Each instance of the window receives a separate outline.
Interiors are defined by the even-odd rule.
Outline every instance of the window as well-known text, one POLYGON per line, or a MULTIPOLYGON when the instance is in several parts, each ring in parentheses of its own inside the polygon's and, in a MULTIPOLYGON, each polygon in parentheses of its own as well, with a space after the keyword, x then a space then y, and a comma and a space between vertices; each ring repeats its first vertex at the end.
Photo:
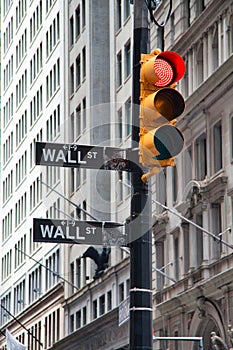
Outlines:
POLYGON ((126 44, 124 48, 125 58, 125 80, 131 73, 131 53, 130 42, 126 44))
POLYGON ((196 162, 195 161, 196 169, 196 176, 197 180, 202 180, 206 177, 207 173, 207 164, 206 145, 206 134, 204 133, 196 140, 195 145, 195 152, 196 158, 195 156, 196 162))
POLYGON ((75 323, 74 325, 75 321, 74 314, 73 314, 71 315, 70 316, 70 332, 74 332, 75 328, 75 323))
MULTIPOLYGON (((162 169, 157 176, 157 180, 158 198, 158 202, 164 205, 166 205, 166 171, 166 167, 163 171, 162 169)), ((156 205, 156 210, 161 214, 165 209, 160 206, 161 205, 156 205)))
POLYGON ((75 274, 74 265, 73 261, 70 265, 70 274, 71 282, 72 286, 71 286, 72 288, 71 293, 74 293, 75 289, 74 287, 75 281, 75 274))
POLYGON ((111 290, 107 292, 107 311, 110 311, 112 308, 112 291, 111 290))
POLYGON ((96 319, 97 317, 97 300, 94 300, 93 303, 93 319, 96 319))
MULTIPOLYGON (((156 268, 159 269, 163 269, 165 262, 164 261, 164 241, 162 240, 160 241, 155 242, 156 260, 156 268)), ((156 271, 156 287, 159 291, 160 290, 163 288, 164 284, 164 276, 158 271, 156 271)), ((163 270, 161 271, 165 272, 163 270)))
POLYGON ((59 340, 60 336, 60 309, 57 309, 45 317, 45 326, 44 324, 45 329, 44 336, 45 336, 44 341, 44 345, 46 349, 52 346, 52 344, 59 340))
POLYGON ((13 221, 12 208, 5 216, 3 220, 2 221, 2 242, 4 242, 12 233, 12 219, 13 221))
POLYGON ((42 280, 41 271, 41 266, 38 267, 38 268, 33 271, 29 274, 29 301, 30 303, 37 299, 38 299, 41 294, 41 289, 42 283, 41 285, 42 280))
POLYGON ((118 109, 117 116, 117 121, 118 133, 117 138, 119 139, 119 143, 121 143, 123 139, 123 128, 122 121, 123 123, 122 118, 122 109, 120 109, 119 111, 118 109))
POLYGON ((30 103, 30 126, 32 126, 40 116, 42 112, 43 108, 43 95, 42 84, 39 89, 34 96, 31 102, 30 103))
POLYGON ((76 286, 79 288, 81 288, 81 258, 77 258, 79 259, 76 259, 76 286))
POLYGON ((16 125, 16 147, 18 146, 25 137, 27 133, 27 110, 25 110, 23 114, 21 116, 17 124, 16 125))
POLYGON ((85 0, 82 0, 82 27, 83 29, 86 25, 86 4, 85 0))
POLYGON ((124 20, 127 20, 130 15, 130 0, 124 0, 124 20))
POLYGON ((200 85, 203 81, 204 76, 203 75, 203 43, 201 43, 198 49, 197 54, 197 85, 200 85))
POLYGON ((74 65, 72 64, 70 68, 70 95, 73 95, 74 93, 74 65))
POLYGON ((172 168, 172 181, 173 197, 173 203, 176 203, 177 199, 178 191, 178 179, 177 168, 175 164, 172 168))
POLYGON ((12 250, 10 249, 2 258, 2 266, 1 277, 1 281, 3 281, 11 275, 12 271, 12 250))
POLYGON ((22 310, 24 308, 25 304, 25 280, 21 281, 15 288, 14 286, 14 314, 16 314, 22 310))
MULTIPOLYGON (((2 297, 1 298, 1 305, 7 310, 11 310, 11 292, 10 292, 2 297)), ((6 323, 11 319, 11 315, 9 313, 1 311, 0 316, 0 324, 2 325, 6 323)), ((2 311, 2 308, 1 309, 2 311)))
POLYGON ((26 193, 27 192, 25 192, 16 203, 15 206, 15 227, 17 227, 23 222, 26 217, 27 198, 26 193))
POLYGON ((47 141, 51 141, 55 139, 58 135, 60 131, 60 105, 57 105, 57 107, 50 116, 46 123, 46 135, 47 141))
POLYGON ((103 315, 105 312, 105 295, 101 295, 103 296, 100 296, 99 301, 99 315, 103 315))
POLYGON ((86 48, 85 46, 82 50, 82 79, 84 80, 86 76, 86 48))
POLYGON ((174 238, 174 266, 175 278, 178 282, 179 278, 179 240, 178 236, 174 238))
POLYGON ((125 299, 124 290, 124 283, 120 283, 122 284, 119 284, 119 303, 123 301, 125 299))
POLYGON ((218 66, 219 55, 218 44, 218 29, 217 25, 216 25, 213 31, 213 35, 212 48, 212 70, 214 71, 218 66))
POLYGON ((80 6, 78 6, 75 11, 75 33, 76 39, 80 34, 80 26, 81 28, 80 19, 80 6))
POLYGON ((121 50, 117 55, 117 87, 120 87, 122 84, 122 57, 121 50))
POLYGON ((222 127, 221 122, 218 122, 218 123, 214 125, 213 133, 214 145, 214 172, 216 172, 222 168, 222 127))
POLYGON ((73 46, 74 42, 74 20, 73 15, 70 19, 70 47, 73 46))
POLYGON ((60 86, 60 61, 59 57, 57 61, 53 66, 46 78, 46 102, 49 102, 59 88, 60 86))
POLYGON ((47 258, 46 259, 45 263, 46 267, 46 276, 45 280, 46 284, 46 290, 50 289, 52 287, 59 282, 59 263, 60 257, 59 250, 58 250, 55 252, 47 258))
MULTIPOLYGON (((212 212, 212 231, 217 237, 218 235, 218 234, 222 232, 222 228, 221 209, 221 204, 219 203, 213 203, 212 206, 211 210, 212 212)), ((215 259, 219 259, 221 254, 222 248, 221 243, 218 242, 213 240, 212 243, 212 258, 215 259)))
POLYGON ((37 77, 41 70, 43 65, 42 58, 43 57, 42 52, 42 42, 41 42, 34 55, 30 62, 30 84, 32 84, 37 77))
POLYGON ((119 30, 121 28, 122 24, 122 0, 117 0, 116 9, 116 17, 117 15, 116 22, 116 26, 117 28, 115 29, 119 30))
MULTIPOLYGON (((197 263, 197 267, 201 265, 203 260, 203 233, 201 229, 197 228, 196 229, 196 248, 197 256, 196 254, 197 263)), ((203 218, 202 214, 197 214, 196 217, 196 223, 201 227, 203 227, 203 218)))
POLYGON ((76 329, 79 329, 81 326, 81 310, 80 310, 76 312, 76 329))
POLYGON ((19 106, 25 97, 27 93, 27 71, 26 69, 18 82, 18 84, 16 86, 16 108, 19 107, 19 106))
POLYGON ((79 138, 81 134, 81 105, 79 104, 76 109, 76 138, 79 138))
POLYGON ((128 100, 125 104, 125 113, 126 129, 126 136, 130 135, 132 131, 132 127, 131 112, 131 100, 128 100))
POLYGON ((87 310, 86 306, 84 307, 83 308, 83 324, 84 326, 87 322, 87 310))
POLYGON ((42 0, 40 0, 39 4, 38 5, 32 15, 30 19, 30 42, 32 42, 36 36, 42 26, 42 0))
POLYGON ((76 74, 76 89, 80 86, 81 82, 81 64, 80 55, 77 56, 79 57, 77 57, 75 62, 76 74))
POLYGON ((190 250, 189 241, 189 224, 185 223, 182 223, 183 232, 183 236, 184 252, 184 273, 188 273, 190 266, 190 257, 189 248, 190 250))
POLYGON ((58 12, 52 23, 49 28, 49 29, 46 33, 46 58, 48 58, 56 46, 60 38, 60 16, 59 12, 58 12))

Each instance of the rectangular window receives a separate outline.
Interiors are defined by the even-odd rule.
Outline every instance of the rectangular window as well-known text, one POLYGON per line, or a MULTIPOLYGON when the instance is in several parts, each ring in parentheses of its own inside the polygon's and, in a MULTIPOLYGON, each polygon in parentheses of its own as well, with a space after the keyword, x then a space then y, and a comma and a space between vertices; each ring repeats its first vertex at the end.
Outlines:
POLYGON ((80 54, 76 59, 75 63, 76 71, 76 89, 80 86, 81 82, 81 65, 80 54))
POLYGON ((75 323, 74 315, 75 314, 71 315, 70 316, 70 331, 71 333, 74 332, 75 328, 74 321, 75 323))
POLYGON ((85 0, 82 0, 82 27, 83 29, 86 25, 86 5, 85 0))
MULTIPOLYGON (((197 262, 197 267, 201 265, 203 260, 203 233, 201 229, 197 228, 196 229, 196 250, 197 254, 196 258, 197 262)), ((197 216, 196 214, 196 223, 201 227, 203 227, 203 218, 202 214, 198 214, 197 216)))
POLYGON ((69 30, 70 34, 70 47, 73 46, 74 42, 74 20, 73 15, 70 19, 70 32, 69 30))
POLYGON ((86 48, 85 46, 82 50, 82 79, 84 80, 86 76, 86 48))
POLYGON ((86 307, 87 306, 83 307, 83 325, 86 325, 87 321, 87 308, 86 307))
POLYGON ((178 282, 179 278, 179 239, 180 238, 176 237, 174 239, 174 266, 175 278, 178 282))
POLYGON ((105 295, 101 295, 103 296, 100 296, 99 301, 99 315, 103 315, 105 312, 105 295))
POLYGON ((115 29, 119 30, 121 28, 122 24, 122 0, 117 0, 116 9, 116 14, 117 18, 116 22, 117 28, 115 29))
MULTIPOLYGON (((156 260, 156 268, 161 269, 164 267, 164 241, 160 240, 162 241, 159 241, 155 242, 156 260)), ((156 287, 159 291, 160 290, 163 288, 164 284, 164 277, 158 270, 156 273, 156 287)))
POLYGON ((96 319, 97 317, 97 300, 94 300, 93 303, 93 319, 96 319))
POLYGON ((80 259, 76 259, 76 284, 78 288, 81 288, 81 259, 79 258, 80 259))
POLYGON ((207 163, 206 144, 206 134, 204 133, 196 140, 195 145, 195 152, 196 158, 195 156, 196 164, 196 176, 197 180, 202 180, 206 177, 207 173, 207 163))
POLYGON ((124 283, 120 283, 122 284, 119 284, 119 303, 123 301, 125 299, 124 290, 124 283))
POLYGON ((124 0, 124 20, 128 20, 127 19, 130 15, 130 0, 124 0))
POLYGON ((70 95, 73 95, 74 93, 74 66, 72 63, 72 66, 70 68, 70 95))
POLYGON ((80 103, 76 109, 76 138, 79 138, 81 134, 81 106, 80 103))
POLYGON ((81 27, 80 22, 80 6, 78 6, 75 11, 75 33, 76 39, 80 34, 80 25, 81 27))
MULTIPOLYGON (((222 232, 222 227, 221 208, 221 204, 219 203, 213 203, 212 206, 212 231, 217 237, 218 235, 218 234, 222 232)), ((213 244, 212 256, 213 259, 219 259, 221 254, 222 248, 221 243, 218 242, 213 240, 212 243, 213 244)))
POLYGON ((76 329, 79 329, 81 326, 81 310, 80 310, 76 312, 76 329))
POLYGON ((119 143, 121 143, 123 139, 123 132, 122 117, 122 109, 120 109, 119 111, 118 109, 117 116, 117 120, 118 134, 117 136, 119 140, 119 143))
POLYGON ((112 308, 112 291, 111 290, 107 292, 107 311, 110 311, 112 308))
POLYGON ((125 113, 126 129, 126 136, 130 135, 132 130, 131 112, 131 100, 130 100, 126 102, 125 107, 125 113))
POLYGON ((172 181, 173 197, 173 203, 175 204, 177 200, 178 190, 178 177, 176 164, 173 168, 172 166, 172 181))
POLYGON ((189 224, 185 223, 183 223, 182 226, 183 231, 183 235, 184 253, 184 273, 188 273, 190 266, 190 255, 189 251, 190 247, 189 242, 189 224))
POLYGON ((131 47, 130 42, 126 44, 124 49, 125 57, 125 80, 131 73, 131 47))
POLYGON ((117 55, 117 87, 120 87, 122 84, 122 57, 121 50, 117 55))
POLYGON ((218 122, 218 123, 214 125, 213 133, 214 147, 214 172, 216 172, 222 168, 222 127, 221 122, 218 122))

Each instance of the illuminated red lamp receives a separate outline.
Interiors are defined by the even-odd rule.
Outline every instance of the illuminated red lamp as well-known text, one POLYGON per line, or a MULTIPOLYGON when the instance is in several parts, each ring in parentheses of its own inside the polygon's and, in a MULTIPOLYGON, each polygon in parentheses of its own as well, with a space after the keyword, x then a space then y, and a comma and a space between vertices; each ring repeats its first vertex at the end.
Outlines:
POLYGON ((179 55, 175 52, 169 51, 159 53, 154 60, 154 72, 158 79, 155 83, 154 85, 158 87, 165 87, 173 84, 178 81, 184 76, 185 70, 185 64, 181 56, 179 55))

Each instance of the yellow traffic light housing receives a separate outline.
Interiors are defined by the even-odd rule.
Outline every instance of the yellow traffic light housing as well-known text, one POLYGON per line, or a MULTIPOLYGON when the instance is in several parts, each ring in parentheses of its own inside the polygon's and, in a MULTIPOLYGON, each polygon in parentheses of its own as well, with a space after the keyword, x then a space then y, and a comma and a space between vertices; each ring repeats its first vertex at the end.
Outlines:
POLYGON ((174 157, 180 153, 183 147, 184 139, 182 134, 179 129, 175 127, 176 122, 176 118, 182 114, 185 108, 184 98, 176 89, 176 82, 183 77, 185 70, 185 65, 183 60, 177 53, 169 51, 162 52, 158 49, 149 54, 141 54, 141 61, 140 88, 140 145, 139 160, 141 164, 151 167, 165 167, 170 165, 174 165, 174 157))

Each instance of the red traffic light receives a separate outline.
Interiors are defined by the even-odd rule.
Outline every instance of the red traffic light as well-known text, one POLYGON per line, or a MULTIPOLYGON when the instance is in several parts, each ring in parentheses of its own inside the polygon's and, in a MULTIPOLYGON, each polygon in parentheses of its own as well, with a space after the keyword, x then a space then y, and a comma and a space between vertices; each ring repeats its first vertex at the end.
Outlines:
POLYGON ((175 52, 169 51, 164 51, 166 52, 161 52, 153 56, 147 55, 151 57, 146 61, 142 67, 143 74, 145 81, 159 88, 164 87, 171 85, 180 80, 183 76, 185 72, 185 64, 181 56, 175 52))
POLYGON ((183 76, 185 72, 185 64, 181 56, 179 55, 175 52, 169 51, 164 51, 166 52, 161 52, 154 60, 154 71, 156 75, 159 79, 155 84, 155 86, 161 87, 165 87, 166 86, 171 85, 180 80, 183 76))

